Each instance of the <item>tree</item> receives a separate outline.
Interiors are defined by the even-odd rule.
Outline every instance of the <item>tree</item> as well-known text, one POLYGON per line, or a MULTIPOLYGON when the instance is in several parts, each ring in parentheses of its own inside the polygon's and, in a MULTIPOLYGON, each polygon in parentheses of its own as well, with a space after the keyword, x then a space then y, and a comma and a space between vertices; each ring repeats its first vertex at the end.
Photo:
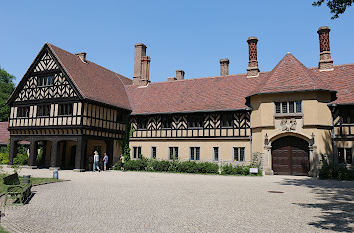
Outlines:
MULTIPOLYGON (((326 0, 327 1, 327 5, 329 8, 331 13, 334 14, 331 18, 331 19, 335 19, 339 17, 339 15, 344 13, 347 7, 351 6, 351 5, 354 1, 354 0, 326 0)), ((321 6, 324 2, 325 0, 319 0, 312 3, 313 6, 321 6)))
POLYGON ((9 116, 10 110, 9 106, 6 105, 6 101, 7 101, 11 94, 14 90, 14 85, 15 87, 13 80, 16 78, 12 75, 10 75, 10 74, 0 67, 0 122, 3 121, 7 121, 9 116))

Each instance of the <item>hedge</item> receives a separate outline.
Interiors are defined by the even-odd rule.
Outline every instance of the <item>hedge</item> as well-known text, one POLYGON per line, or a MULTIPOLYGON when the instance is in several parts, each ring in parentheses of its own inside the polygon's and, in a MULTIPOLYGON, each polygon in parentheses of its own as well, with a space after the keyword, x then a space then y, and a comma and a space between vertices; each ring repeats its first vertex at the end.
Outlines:
MULTIPOLYGON (((124 165, 124 170, 139 171, 169 172, 191 173, 204 174, 219 174, 219 168, 218 164, 210 162, 205 162, 185 161, 181 162, 177 160, 168 161, 164 160, 148 159, 143 157, 136 160, 131 160, 127 161, 124 165)), ((230 164, 226 164, 228 165, 221 166, 221 175, 250 175, 249 170, 250 166, 233 166, 230 164)), ((113 169, 118 170, 120 169, 121 165, 119 162, 113 166, 113 169)), ((257 175, 261 175, 262 173, 260 169, 257 175)))

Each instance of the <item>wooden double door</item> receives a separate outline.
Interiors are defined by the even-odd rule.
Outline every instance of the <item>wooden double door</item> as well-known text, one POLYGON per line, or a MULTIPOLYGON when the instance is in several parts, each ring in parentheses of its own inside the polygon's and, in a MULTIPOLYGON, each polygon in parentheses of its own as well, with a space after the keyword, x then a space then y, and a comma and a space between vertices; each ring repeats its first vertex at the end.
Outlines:
POLYGON ((280 138, 272 143, 272 167, 274 174, 283 175, 308 175, 309 169, 309 147, 308 143, 304 140, 296 137, 290 136, 280 138))

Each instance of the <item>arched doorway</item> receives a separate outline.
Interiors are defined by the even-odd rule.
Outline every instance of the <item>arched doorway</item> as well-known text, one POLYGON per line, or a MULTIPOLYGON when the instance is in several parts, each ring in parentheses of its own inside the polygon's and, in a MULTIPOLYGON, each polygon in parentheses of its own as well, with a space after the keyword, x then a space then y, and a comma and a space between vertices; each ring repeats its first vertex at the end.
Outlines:
POLYGON ((274 174, 283 175, 308 175, 309 169, 310 168, 309 163, 309 144, 304 140, 300 138, 292 136, 286 136, 276 140, 272 144, 272 169, 274 172, 274 174))

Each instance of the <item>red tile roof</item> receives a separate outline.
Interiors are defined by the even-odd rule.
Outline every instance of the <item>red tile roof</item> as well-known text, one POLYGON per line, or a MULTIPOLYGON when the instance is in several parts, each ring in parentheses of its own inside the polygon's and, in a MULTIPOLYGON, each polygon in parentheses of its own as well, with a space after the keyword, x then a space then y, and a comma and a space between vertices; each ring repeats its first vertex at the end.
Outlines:
POLYGON ((243 109, 247 109, 245 98, 252 95, 270 93, 288 92, 318 90, 323 90, 333 92, 337 92, 337 98, 334 102, 338 104, 354 104, 354 64, 347 65, 335 66, 334 71, 321 71, 317 68, 307 68, 291 54, 287 54, 277 65, 271 72, 261 72, 258 77, 247 78, 245 74, 235 75, 231 75, 223 77, 212 77, 165 82, 152 83, 145 87, 140 87, 132 85, 126 87, 129 97, 132 110, 132 114, 146 114, 203 111, 217 111, 243 109))
MULTIPOLYGON (((247 78, 246 75, 231 75, 223 77, 213 77, 194 79, 190 79, 166 82, 151 83, 145 87, 140 87, 132 85, 126 87, 129 94, 130 103, 133 110, 131 114, 144 114, 161 113, 184 112, 207 111, 215 111, 243 109, 247 108, 245 96, 248 96, 250 90, 254 89, 259 81, 257 77, 253 78, 247 78)), ((263 77, 265 74, 261 72, 260 77, 263 77)))
POLYGON ((128 79, 128 78, 109 70, 90 61, 84 63, 78 56, 68 52, 51 44, 47 43, 47 44, 72 80, 76 87, 84 98, 105 103, 125 109, 130 109, 129 101, 124 86, 132 84, 132 80, 128 79))
POLYGON ((70 77, 82 96, 86 98, 130 110, 135 114, 175 113, 205 111, 221 111, 246 109, 246 97, 258 94, 312 90, 320 90, 337 91, 337 98, 334 102, 338 104, 354 104, 354 64, 335 66, 333 71, 320 71, 316 68, 307 68, 291 54, 287 54, 271 72, 261 72, 258 77, 247 78, 246 74, 211 77, 164 82, 151 83, 147 86, 143 87, 132 85, 132 80, 100 66, 90 61, 84 62, 77 56, 59 48, 51 44, 47 44, 70 77))
POLYGON ((280 92, 289 92, 311 90, 330 90, 331 88, 324 83, 316 74, 306 67, 290 53, 287 53, 282 59, 268 75, 264 77, 261 85, 254 90, 253 90, 251 95, 280 92))
POLYGON ((334 71, 321 71, 317 68, 310 68, 316 75, 320 77, 321 81, 327 86, 332 89, 337 91, 337 99, 332 103, 341 104, 354 104, 354 64, 349 64, 345 65, 338 65, 334 66, 334 71))

